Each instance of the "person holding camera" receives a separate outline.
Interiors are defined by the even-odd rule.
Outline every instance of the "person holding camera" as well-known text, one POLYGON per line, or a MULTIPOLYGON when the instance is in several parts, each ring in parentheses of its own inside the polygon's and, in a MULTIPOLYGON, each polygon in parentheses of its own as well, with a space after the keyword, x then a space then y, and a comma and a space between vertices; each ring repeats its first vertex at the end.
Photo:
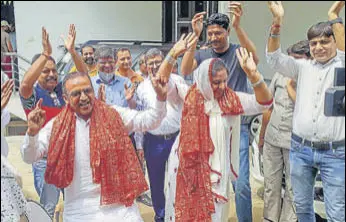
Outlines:
POLYGON ((297 87, 296 100, 293 118, 293 129, 291 139, 290 162, 291 168, 290 173, 294 199, 298 221, 315 221, 313 205, 313 192, 316 175, 318 170, 320 171, 325 192, 324 193, 327 217, 328 221, 345 221, 345 135, 345 117, 327 117, 324 113, 324 96, 327 89, 333 86, 335 67, 345 67, 345 29, 339 14, 345 3, 344 1, 336 1, 328 11, 328 22, 320 22, 310 27, 307 33, 312 60, 298 60, 286 55, 281 52, 280 43, 280 34, 285 9, 280 1, 269 1, 268 5, 273 17, 266 53, 267 61, 271 68, 289 77, 297 76, 297 87))

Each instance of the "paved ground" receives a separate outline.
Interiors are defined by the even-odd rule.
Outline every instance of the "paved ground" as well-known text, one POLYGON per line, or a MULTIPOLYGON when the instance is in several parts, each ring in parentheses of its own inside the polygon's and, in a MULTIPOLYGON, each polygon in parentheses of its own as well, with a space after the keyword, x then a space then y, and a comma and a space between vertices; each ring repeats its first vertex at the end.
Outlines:
MULTIPOLYGON (((6 138, 10 148, 8 159, 19 171, 21 173, 23 182, 23 188, 25 196, 38 201, 38 197, 34 187, 33 182, 32 170, 31 165, 24 163, 21 157, 19 148, 24 137, 18 136, 13 136, 6 138)), ((257 196, 257 192, 262 186, 255 181, 251 179, 252 192, 253 204, 253 216, 254 222, 258 222, 262 221, 263 201, 257 196)), ((153 209, 142 204, 139 204, 141 213, 145 222, 152 222, 154 215, 153 209)), ((229 221, 233 222, 237 221, 236 216, 235 210, 234 195, 232 195, 231 209, 229 221)))

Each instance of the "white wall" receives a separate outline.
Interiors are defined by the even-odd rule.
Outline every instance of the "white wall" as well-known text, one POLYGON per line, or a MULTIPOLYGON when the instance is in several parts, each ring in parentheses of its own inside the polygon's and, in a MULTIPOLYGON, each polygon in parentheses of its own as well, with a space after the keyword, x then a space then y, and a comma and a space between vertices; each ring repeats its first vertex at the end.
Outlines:
POLYGON ((57 59, 60 54, 56 47, 64 42, 59 37, 62 33, 66 37, 68 33, 69 24, 75 23, 77 32, 76 43, 82 43, 91 39, 107 39, 130 40, 152 40, 161 41, 162 37, 162 6, 161 2, 147 1, 134 1, 136 2, 114 1, 107 2, 105 1, 83 1, 79 2, 73 1, 66 2, 58 1, 25 1, 15 1, 14 4, 18 52, 30 60, 34 54, 42 52, 41 35, 41 27, 45 26, 49 34, 53 50, 53 57, 57 59))
MULTIPOLYGON (((281 39, 282 49, 285 53, 289 46, 303 39, 307 39, 306 35, 307 31, 312 25, 322 21, 327 21, 328 19, 327 13, 333 2, 329 1, 294 1, 290 2, 284 1, 283 4, 285 11, 285 15, 282 28, 281 29, 281 39)), ((255 45, 257 49, 260 58, 259 69, 266 78, 271 78, 274 73, 267 65, 265 57, 265 48, 269 33, 270 26, 272 22, 272 15, 267 6, 267 1, 260 1, 256 2, 252 1, 240 1, 243 6, 243 15, 241 19, 241 25, 255 45)), ((226 13, 227 9, 227 1, 219 1, 219 13, 226 13)), ((232 42, 239 43, 239 42, 234 31, 231 31, 230 40, 232 42)), ((345 11, 344 9, 339 13, 345 23, 345 11)))

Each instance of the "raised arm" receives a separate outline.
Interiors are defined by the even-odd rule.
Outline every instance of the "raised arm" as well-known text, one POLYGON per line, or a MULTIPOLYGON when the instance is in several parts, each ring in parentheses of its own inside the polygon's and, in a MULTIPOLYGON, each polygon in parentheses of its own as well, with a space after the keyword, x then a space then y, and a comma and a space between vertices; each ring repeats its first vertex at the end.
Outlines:
MULTIPOLYGON (((159 71, 158 69, 157 75, 161 77, 161 81, 167 83, 169 79, 169 77, 172 71, 173 67, 176 62, 177 58, 181 55, 185 53, 185 52, 193 47, 197 44, 198 38, 195 34, 190 32, 188 35, 184 34, 181 37, 178 42, 176 42, 160 66, 159 71)), ((150 69, 147 70, 150 72, 150 69)))
POLYGON ((281 1, 268 1, 268 6, 273 16, 273 19, 270 31, 270 36, 268 39, 268 52, 273 52, 279 49, 280 45, 280 31, 284 15, 284 9, 282 4, 281 1))
MULTIPOLYGON (((197 44, 197 40, 196 43, 191 45, 191 47, 185 53, 182 60, 181 65, 181 70, 180 70, 183 75, 188 75, 192 73, 196 68, 197 66, 197 62, 195 58, 194 57, 196 49, 197 44)), ((201 12, 196 14, 193 18, 191 22, 193 31, 195 35, 195 36, 199 37, 201 34, 203 30, 203 18, 206 13, 207 12, 201 12)))
POLYGON ((21 154, 24 161, 29 164, 34 162, 42 158, 48 152, 49 140, 53 124, 53 119, 47 123, 43 129, 42 128, 45 121, 46 116, 45 111, 41 109, 42 99, 40 99, 37 104, 35 108, 28 116, 28 127, 27 132, 24 138, 24 141, 21 147, 21 154))
POLYGON ((75 45, 76 33, 75 26, 74 24, 70 24, 69 29, 69 33, 67 39, 64 39, 66 49, 69 51, 73 60, 77 70, 80 72, 88 73, 87 65, 85 63, 82 58, 75 49, 75 45))
POLYGON ((273 100, 273 98, 272 94, 264 81, 262 76, 257 69, 257 66, 254 61, 252 53, 248 53, 246 49, 241 47, 236 50, 236 54, 240 64, 245 73, 246 73, 247 77, 250 81, 251 82, 254 89, 255 96, 258 103, 264 105, 271 104, 273 100))
MULTIPOLYGON (((344 52, 345 50, 345 29, 343 24, 339 22, 332 24, 333 31, 335 38, 337 46, 337 50, 338 49, 344 52)), ((345 1, 336 1, 331 7, 328 12, 328 17, 329 21, 333 21, 335 19, 339 18, 339 14, 341 10, 344 6, 345 5, 345 1)))
POLYGON ((23 78, 22 82, 20 85, 19 91, 22 97, 26 99, 28 99, 33 93, 33 89, 34 85, 38 79, 45 65, 52 53, 52 48, 49 39, 49 35, 45 28, 43 26, 42 28, 42 39, 43 51, 39 58, 36 60, 25 74, 23 78))
POLYGON ((268 1, 268 6, 273 16, 273 20, 271 26, 266 52, 266 57, 268 65, 276 72, 278 72, 288 77, 292 78, 299 75, 299 64, 294 58, 284 54, 281 52, 280 43, 280 31, 282 26, 282 22, 284 14, 284 9, 281 1, 268 1))
POLYGON ((229 16, 233 16, 232 21, 232 26, 236 33, 241 46, 246 49, 253 54, 253 57, 256 64, 260 63, 259 62, 259 59, 256 52, 256 48, 254 44, 248 37, 246 33, 242 27, 240 25, 240 19, 243 13, 241 3, 232 1, 229 1, 228 4, 229 16))

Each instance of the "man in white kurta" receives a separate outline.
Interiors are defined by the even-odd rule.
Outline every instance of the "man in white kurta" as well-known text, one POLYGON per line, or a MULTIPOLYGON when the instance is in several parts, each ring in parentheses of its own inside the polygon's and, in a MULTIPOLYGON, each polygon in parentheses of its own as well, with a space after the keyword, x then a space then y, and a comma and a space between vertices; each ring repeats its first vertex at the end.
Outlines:
MULTIPOLYGON (((129 207, 116 204, 100 206, 101 185, 93 183, 93 178, 90 160, 89 131, 90 133, 90 119, 82 118, 76 114, 75 142, 74 171, 72 182, 65 188, 64 222, 91 221, 126 221, 133 222, 142 221, 137 205, 135 203, 129 207)), ((154 106, 147 110, 141 112, 116 106, 112 106, 119 114, 127 131, 146 131, 157 127, 166 114, 166 102, 157 100, 154 106)), ((25 162, 30 163, 38 160, 48 153, 48 148, 54 120, 53 118, 35 136, 26 135, 20 151, 25 162)))

